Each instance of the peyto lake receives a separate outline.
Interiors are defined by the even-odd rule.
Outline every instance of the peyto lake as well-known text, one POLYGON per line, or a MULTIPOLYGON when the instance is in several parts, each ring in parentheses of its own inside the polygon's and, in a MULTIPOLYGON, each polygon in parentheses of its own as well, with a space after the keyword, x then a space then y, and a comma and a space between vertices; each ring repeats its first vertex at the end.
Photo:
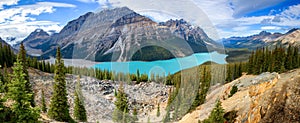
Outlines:
POLYGON ((212 61, 219 64, 225 64, 227 63, 225 59, 227 55, 225 54, 221 54, 217 52, 213 52, 209 53, 196 53, 186 57, 169 59, 170 60, 161 60, 148 62, 144 61, 139 61, 119 62, 102 62, 92 67, 97 68, 118 72, 128 73, 136 73, 138 68, 141 74, 142 73, 150 75, 151 73, 160 74, 168 74, 168 73, 172 74, 184 69, 185 69, 200 65, 208 61, 212 61))

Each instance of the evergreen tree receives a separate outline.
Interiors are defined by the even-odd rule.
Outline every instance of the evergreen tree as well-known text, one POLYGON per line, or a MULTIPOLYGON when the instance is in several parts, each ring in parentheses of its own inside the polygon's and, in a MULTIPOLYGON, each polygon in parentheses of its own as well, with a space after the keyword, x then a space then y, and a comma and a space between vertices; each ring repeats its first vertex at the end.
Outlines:
POLYGON ((42 90, 42 112, 45 113, 47 112, 46 102, 45 101, 45 97, 44 90, 42 90))
MULTIPOLYGON (((0 121, 4 122, 2 121, 9 122, 13 122, 11 121, 15 118, 13 118, 14 114, 13 116, 11 109, 5 106, 4 106, 3 102, 4 104, 5 100, 2 96, 1 94, 0 96, 0 121)), ((1 79, 0 81, 1 83, 1 79)))
MULTIPOLYGON (((24 46, 23 43, 21 43, 18 56, 18 61, 19 59, 21 66, 22 64, 23 70, 24 75, 25 73, 24 77, 26 81, 25 86, 27 92, 28 90, 28 92, 33 94, 31 95, 35 95, 34 94, 32 90, 32 85, 30 83, 28 71, 27 68, 28 70, 28 62, 26 56, 26 51, 24 46)), ((32 96, 31 101, 30 99, 31 105, 32 106, 34 107, 35 106, 34 97, 35 96, 32 96)))
POLYGON ((170 122, 171 118, 170 117, 170 107, 167 107, 166 112, 166 114, 163 120, 163 123, 165 123, 170 122))
POLYGON ((287 50, 287 54, 285 60, 284 67, 289 70, 293 68, 293 50, 291 45, 289 45, 287 50))
POLYGON ((220 101, 218 100, 208 119, 206 119, 202 122, 207 123, 223 123, 225 122, 225 118, 223 117, 225 112, 224 113, 224 109, 223 109, 220 101))
POLYGON ((67 94, 65 76, 64 67, 64 63, 62 59, 61 58, 60 49, 58 46, 57 51, 55 64, 54 81, 55 81, 53 85, 53 94, 51 98, 51 101, 50 106, 48 111, 48 115, 49 117, 58 121, 66 121, 64 122, 72 121, 72 120, 69 114, 69 107, 67 99, 67 94))
POLYGON ((138 113, 136 107, 134 107, 133 112, 133 120, 134 122, 138 121, 138 116, 137 118, 138 113))
MULTIPOLYGON (((9 108, 5 107, 3 103, 5 102, 1 94, 0 97, 0 121, 7 121, 7 122, 12 120, 13 119, 9 117, 11 114, 10 115, 11 111, 9 108)), ((0 93, 3 93, 4 91, 4 89, 2 85, 0 85, 0 93)), ((3 80, 0 80, 0 83, 3 83, 1 81, 3 80)), ((1 68, 1 64, 0 66, 1 68)))
POLYGON ((140 73, 138 69, 137 70, 137 78, 136 82, 137 80, 136 84, 139 84, 141 82, 140 77, 140 73))
POLYGON ((232 74, 231 65, 227 65, 227 71, 226 82, 231 82, 232 80, 232 74))
POLYGON ((124 92, 123 83, 120 83, 120 88, 119 86, 118 92, 116 97, 116 101, 114 103, 116 107, 113 113, 113 120, 116 122, 122 122, 122 121, 128 112, 129 111, 128 106, 128 102, 126 93, 124 92))
POLYGON ((299 53, 298 47, 294 47, 292 60, 293 68, 298 68, 299 66, 299 55, 298 51, 299 53))
POLYGON ((160 104, 158 103, 157 111, 156 116, 159 117, 160 115, 160 104))
POLYGON ((8 91, 6 95, 9 99, 13 100, 13 105, 12 103, 11 109, 15 116, 14 121, 15 122, 25 122, 23 121, 30 122, 38 122, 39 115, 38 110, 37 108, 33 108, 30 101, 31 101, 33 94, 27 90, 26 85, 27 81, 25 78, 26 74, 24 72, 22 64, 19 59, 18 59, 13 68, 13 71, 11 83, 8 84, 8 91))
POLYGON ((74 111, 74 115, 75 119, 82 122, 86 122, 87 121, 87 117, 86 112, 84 105, 84 101, 83 99, 84 97, 82 95, 80 82, 80 78, 78 78, 75 89, 75 94, 74 92, 75 98, 74 106, 75 104, 74 111))
POLYGON ((235 85, 231 87, 233 88, 231 89, 229 97, 233 96, 238 90, 238 87, 235 85))
MULTIPOLYGON (((6 92, 6 83, 4 81, 4 77, 0 71, 0 93, 2 93, 6 92)), ((1 70, 1 66, 0 64, 0 68, 1 70)))

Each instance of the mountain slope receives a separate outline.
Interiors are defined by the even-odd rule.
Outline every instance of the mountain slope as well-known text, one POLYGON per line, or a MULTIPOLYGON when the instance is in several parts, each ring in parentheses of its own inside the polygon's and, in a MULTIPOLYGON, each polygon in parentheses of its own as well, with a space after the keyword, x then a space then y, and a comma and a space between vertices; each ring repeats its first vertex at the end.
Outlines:
MULTIPOLYGON (((140 56, 140 53, 149 55, 158 53, 158 51, 143 50, 146 49, 164 49, 159 51, 166 55, 160 59, 167 59, 173 57, 180 57, 189 55, 195 52, 206 52, 210 49, 214 49, 218 47, 218 44, 208 37, 202 29, 198 27, 194 27, 182 19, 180 20, 170 20, 166 22, 157 23, 148 18, 133 11, 126 7, 109 9, 96 13, 89 12, 70 22, 57 34, 52 35, 40 44, 38 44, 32 48, 35 50, 40 50, 42 53, 42 57, 47 58, 50 56, 54 56, 56 46, 62 46, 62 53, 64 58, 75 58, 99 61, 130 61, 134 55, 136 56, 140 56)), ((135 60, 155 60, 151 58, 144 59, 140 57, 135 57, 135 60)), ((23 42, 27 45, 25 41, 23 42)))

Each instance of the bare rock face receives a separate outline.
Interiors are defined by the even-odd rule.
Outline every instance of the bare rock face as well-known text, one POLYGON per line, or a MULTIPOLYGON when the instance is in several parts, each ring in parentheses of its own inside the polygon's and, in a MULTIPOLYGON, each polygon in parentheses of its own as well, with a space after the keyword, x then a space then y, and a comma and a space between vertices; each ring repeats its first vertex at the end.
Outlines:
MULTIPOLYGON (((112 114, 115 108, 114 102, 115 100, 114 92, 118 89, 120 82, 108 80, 100 80, 90 77, 82 76, 80 79, 84 100, 84 104, 87 111, 88 121, 91 122, 112 122, 112 114)), ((124 90, 128 97, 130 114, 132 111, 135 106, 138 111, 138 117, 142 119, 146 119, 148 117, 148 113, 154 111, 158 103, 166 103, 168 98, 168 92, 170 87, 160 84, 152 82, 148 83, 141 82, 140 84, 135 85, 131 85, 124 83, 124 90)), ((41 98, 42 90, 44 90, 45 95, 46 105, 49 106, 51 98, 52 92, 53 82, 54 84, 53 74, 46 73, 33 69, 29 69, 30 76, 30 80, 33 85, 35 94, 35 100, 38 106, 42 105, 41 104, 41 98)), ((68 100, 70 108, 70 113, 72 117, 73 111, 74 103, 74 95, 75 85, 78 76, 68 74, 66 77, 66 81, 68 97, 68 100)))

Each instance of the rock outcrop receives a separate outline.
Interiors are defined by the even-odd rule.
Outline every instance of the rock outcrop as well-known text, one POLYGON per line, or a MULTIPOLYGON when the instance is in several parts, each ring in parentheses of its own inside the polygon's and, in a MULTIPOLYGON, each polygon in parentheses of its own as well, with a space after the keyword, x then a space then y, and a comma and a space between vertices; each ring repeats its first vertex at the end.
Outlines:
POLYGON ((192 123, 196 123, 205 119, 210 115, 211 110, 212 110, 217 99, 220 99, 222 103, 222 107, 224 108, 226 112, 236 111, 237 117, 235 118, 235 122, 240 123, 274 122, 278 123, 289 122, 300 122, 300 111, 299 107, 300 101, 300 91, 299 87, 300 83, 300 69, 296 69, 283 74, 271 73, 264 73, 260 75, 256 76, 252 75, 245 75, 235 80, 230 83, 223 85, 217 85, 212 87, 208 94, 206 98, 206 102, 191 113, 187 114, 178 122, 183 123, 187 122, 192 123), (238 92, 231 97, 228 96, 233 85, 238 86, 238 92))

